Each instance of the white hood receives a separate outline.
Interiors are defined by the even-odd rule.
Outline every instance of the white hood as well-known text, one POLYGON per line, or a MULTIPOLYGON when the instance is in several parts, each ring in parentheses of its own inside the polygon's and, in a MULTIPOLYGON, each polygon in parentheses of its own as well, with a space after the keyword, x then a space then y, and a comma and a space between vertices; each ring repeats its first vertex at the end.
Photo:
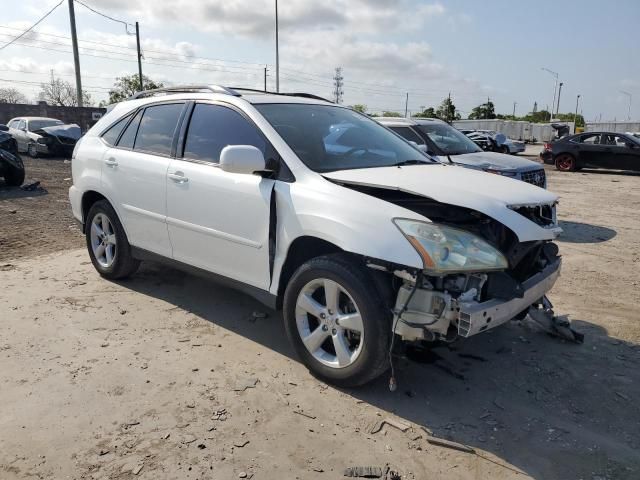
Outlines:
POLYGON ((557 227, 553 228, 543 228, 508 207, 511 206, 536 205, 554 205, 558 199, 557 195, 543 189, 524 182, 462 167, 436 164, 437 165, 415 165, 407 166, 343 170, 322 174, 327 178, 344 183, 394 189, 431 198, 439 202, 464 207, 481 212, 493 218, 509 228, 516 234, 521 242, 535 240, 546 240, 555 238, 561 230, 557 227))

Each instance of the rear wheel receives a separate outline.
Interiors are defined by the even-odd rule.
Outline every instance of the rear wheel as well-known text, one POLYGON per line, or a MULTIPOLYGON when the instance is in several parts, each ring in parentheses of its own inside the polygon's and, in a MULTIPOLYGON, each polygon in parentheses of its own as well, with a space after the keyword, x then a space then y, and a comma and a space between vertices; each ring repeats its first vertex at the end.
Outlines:
POLYGON ((555 160, 555 165, 557 170, 561 171, 570 172, 576 170, 575 158, 570 154, 564 153, 557 156, 555 160))
POLYGON ((360 264, 344 255, 338 254, 315 258, 302 265, 295 273, 286 288, 284 300, 284 317, 287 334, 298 355, 313 374, 330 383, 341 386, 359 386, 373 380, 385 371, 388 365, 388 352, 391 336, 391 315, 384 305, 371 277, 360 264))
POLYGON ((500 152, 504 154, 510 154, 510 150, 508 146, 506 145, 502 145, 500 148, 500 152))
POLYGON ((120 279, 130 276, 138 269, 140 262, 133 258, 128 240, 121 224, 111 205, 105 200, 100 200, 92 205, 87 216, 85 228, 85 233, 88 250, 92 262, 97 271, 104 277, 110 279, 120 279))

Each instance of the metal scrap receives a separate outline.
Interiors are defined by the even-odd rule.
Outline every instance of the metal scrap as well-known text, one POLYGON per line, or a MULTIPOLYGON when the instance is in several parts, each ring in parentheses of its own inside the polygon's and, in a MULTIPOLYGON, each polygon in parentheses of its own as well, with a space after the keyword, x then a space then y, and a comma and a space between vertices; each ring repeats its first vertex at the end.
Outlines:
POLYGON ((383 470, 381 467, 369 466, 353 466, 355 467, 350 467, 345 470, 344 475, 345 477, 370 478, 381 478, 383 474, 383 470))

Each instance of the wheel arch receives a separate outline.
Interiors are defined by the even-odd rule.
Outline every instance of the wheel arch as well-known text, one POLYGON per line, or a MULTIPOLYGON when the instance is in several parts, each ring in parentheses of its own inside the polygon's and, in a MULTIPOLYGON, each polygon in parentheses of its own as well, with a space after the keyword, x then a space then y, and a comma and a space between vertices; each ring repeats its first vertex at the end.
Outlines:
MULTIPOLYGON (((119 217, 121 217, 115 204, 105 195, 101 192, 95 189, 90 189, 82 193, 81 202, 81 209, 83 232, 84 234, 87 221, 87 215, 93 204, 101 200, 107 201, 119 217)), ((127 226, 123 223, 121 218, 119 218, 121 224, 128 237, 127 226)))
POLYGON ((281 268, 278 280, 278 284, 276 306, 279 310, 281 308, 285 289, 294 272, 304 263, 313 258, 334 253, 346 252, 336 244, 322 238, 310 235, 304 235, 294 239, 288 247, 286 256, 281 268))

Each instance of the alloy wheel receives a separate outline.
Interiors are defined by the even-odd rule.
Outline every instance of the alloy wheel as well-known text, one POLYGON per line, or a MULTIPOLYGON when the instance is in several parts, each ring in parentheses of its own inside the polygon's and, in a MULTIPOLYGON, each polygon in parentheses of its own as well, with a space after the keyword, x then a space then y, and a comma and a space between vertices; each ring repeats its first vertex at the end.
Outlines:
POLYGON ((364 327, 360 311, 350 294, 338 282, 325 278, 317 278, 307 283, 301 290, 297 298, 295 313, 298 332, 305 347, 317 361, 331 368, 345 368, 354 363, 361 353, 364 342, 364 327))
POLYGON ((113 225, 109 218, 103 213, 99 213, 95 215, 91 224, 90 237, 92 250, 96 260, 102 267, 107 268, 111 267, 115 259, 117 252, 117 241, 113 225))

